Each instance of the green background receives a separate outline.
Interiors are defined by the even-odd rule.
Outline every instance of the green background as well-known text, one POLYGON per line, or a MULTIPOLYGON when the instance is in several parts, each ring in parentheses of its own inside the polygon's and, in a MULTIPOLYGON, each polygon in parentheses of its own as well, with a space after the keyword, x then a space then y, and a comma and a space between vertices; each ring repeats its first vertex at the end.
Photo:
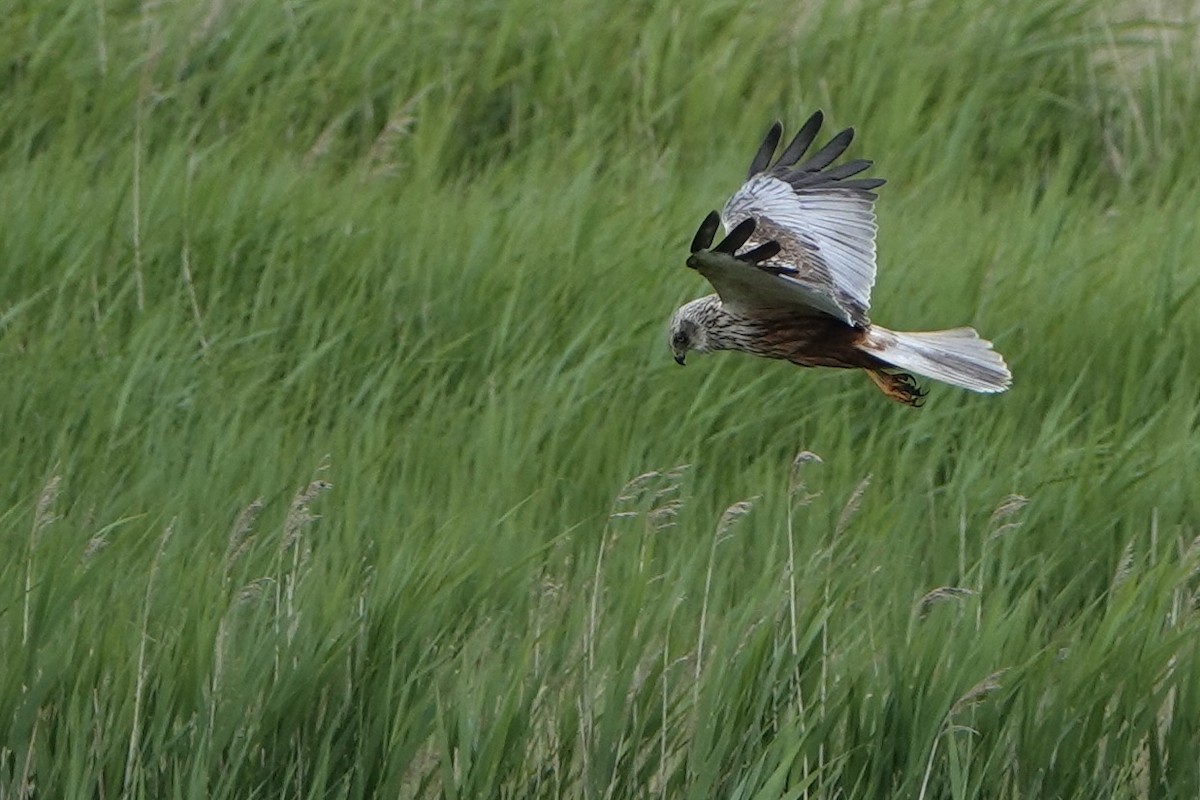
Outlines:
POLYGON ((5 6, 0 27, 0 796, 69 798, 436 797, 1194 797, 1200 789, 1197 575, 1200 564, 1200 232, 1200 61, 1194 8, 1073 0, 793 2, 643 2, 455 0, 153 3, 14 0, 5 6), (850 156, 872 158, 882 178, 875 321, 899 330, 975 325, 1009 360, 1015 384, 1004 396, 979 396, 936 384, 919 412, 887 402, 860 374, 810 370, 729 354, 672 363, 664 333, 669 312, 708 287, 681 263, 698 221, 734 190, 771 119, 794 127, 820 107, 832 132, 858 125, 850 156))

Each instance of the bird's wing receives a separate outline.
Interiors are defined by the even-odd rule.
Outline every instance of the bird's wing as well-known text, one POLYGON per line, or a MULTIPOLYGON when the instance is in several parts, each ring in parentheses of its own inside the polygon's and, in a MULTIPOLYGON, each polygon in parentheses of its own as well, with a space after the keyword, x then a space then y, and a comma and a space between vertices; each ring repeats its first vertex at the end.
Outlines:
POLYGON ((725 304, 749 310, 774 309, 827 314, 853 325, 865 325, 875 273, 875 189, 885 182, 878 178, 851 178, 871 166, 869 161, 856 160, 830 168, 853 139, 853 129, 844 130, 804 162, 798 164, 819 130, 823 117, 819 111, 808 120, 775 163, 770 164, 783 132, 780 123, 773 125, 753 161, 747 182, 727 201, 720 218, 727 232, 748 218, 755 221, 753 234, 744 246, 751 249, 771 240, 779 244, 779 254, 757 263, 697 254, 695 266, 711 282, 725 304))

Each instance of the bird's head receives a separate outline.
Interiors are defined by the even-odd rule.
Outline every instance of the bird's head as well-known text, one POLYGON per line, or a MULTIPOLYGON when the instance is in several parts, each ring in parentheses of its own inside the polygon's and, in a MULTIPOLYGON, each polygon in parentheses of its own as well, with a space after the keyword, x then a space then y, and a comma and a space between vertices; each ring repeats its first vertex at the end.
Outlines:
POLYGON ((684 305, 675 312, 670 321, 668 334, 670 347, 675 360, 679 365, 684 365, 687 353, 691 350, 706 352, 710 349, 706 329, 702 322, 702 306, 709 298, 702 298, 684 305))

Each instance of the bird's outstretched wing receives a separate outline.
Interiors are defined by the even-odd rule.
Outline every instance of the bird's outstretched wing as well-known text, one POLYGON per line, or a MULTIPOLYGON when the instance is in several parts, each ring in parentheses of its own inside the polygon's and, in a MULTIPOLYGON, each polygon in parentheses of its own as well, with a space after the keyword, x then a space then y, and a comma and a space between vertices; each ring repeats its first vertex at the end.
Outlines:
MULTIPOLYGON (((726 305, 748 311, 774 309, 827 314, 853 325, 865 325, 875 273, 875 189, 885 182, 878 178, 852 178, 872 165, 863 159, 829 167, 846 150, 853 137, 853 128, 840 132, 808 159, 800 163, 824 120, 820 111, 813 113, 775 163, 771 163, 782 136, 782 124, 774 123, 750 166, 748 179, 725 205, 719 219, 731 234, 747 218, 756 223, 744 247, 753 249, 772 241, 779 245, 779 253, 764 260, 738 260, 736 251, 727 254, 696 248, 687 264, 699 270, 712 284, 726 305)), ((716 224, 707 239, 712 242, 716 224)))

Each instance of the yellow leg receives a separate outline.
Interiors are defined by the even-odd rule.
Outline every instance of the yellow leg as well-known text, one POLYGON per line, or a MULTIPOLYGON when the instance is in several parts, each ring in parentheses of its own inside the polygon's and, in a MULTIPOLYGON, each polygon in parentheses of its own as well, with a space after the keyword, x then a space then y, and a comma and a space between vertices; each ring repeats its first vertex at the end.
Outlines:
POLYGON ((927 392, 921 389, 912 376, 907 373, 899 372, 894 374, 875 369, 866 369, 867 375, 883 393, 887 397, 897 402, 913 407, 920 407, 923 403, 927 392))

